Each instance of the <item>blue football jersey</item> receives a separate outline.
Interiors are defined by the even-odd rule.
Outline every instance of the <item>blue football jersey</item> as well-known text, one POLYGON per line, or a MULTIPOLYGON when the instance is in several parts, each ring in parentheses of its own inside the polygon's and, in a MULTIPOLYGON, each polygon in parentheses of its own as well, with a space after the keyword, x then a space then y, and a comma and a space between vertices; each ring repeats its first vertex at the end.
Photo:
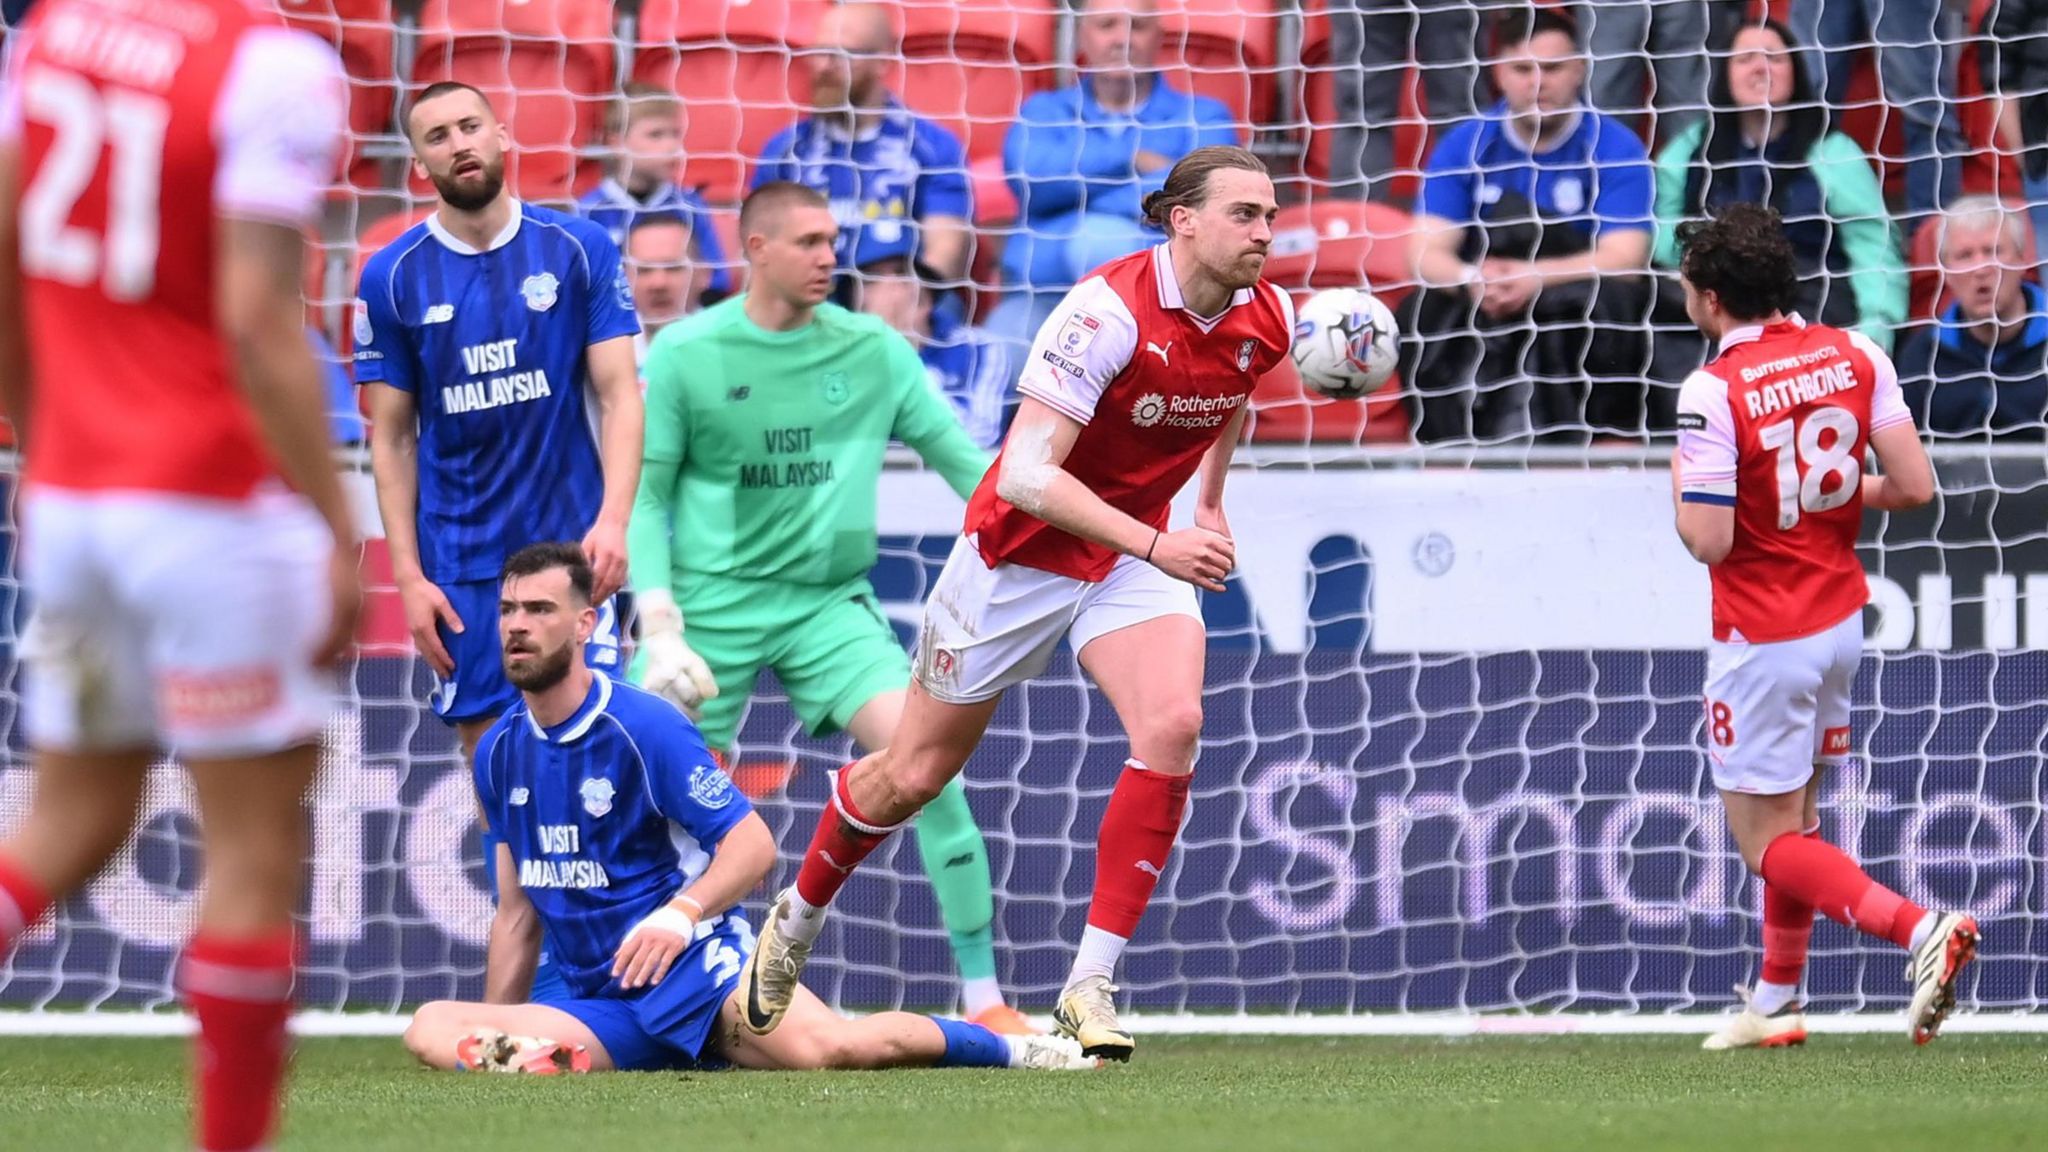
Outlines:
POLYGON ((807 117, 770 139, 755 170, 752 187, 780 179, 804 184, 826 195, 841 230, 837 250, 841 268, 856 268, 884 258, 916 254, 918 250, 918 223, 932 216, 972 217, 971 194, 964 151, 959 139, 942 126, 915 115, 892 101, 870 133, 856 138, 830 123, 807 117))
POLYGON ((419 427, 418 539, 424 573, 435 583, 496 579, 507 556, 533 542, 582 539, 598 515, 603 491, 595 405, 589 393, 587 347, 638 333, 638 321, 617 248, 599 224, 536 206, 519 203, 505 230, 480 252, 452 235, 432 215, 372 256, 364 267, 354 310, 357 383, 383 383, 415 395, 419 427))
MULTIPOLYGON (((497 721, 480 740, 474 763, 475 785, 487 823, 509 848, 521 886, 538 914, 556 966, 572 994, 581 998, 620 993, 609 972, 616 952, 629 930, 701 875, 725 834, 751 811, 751 805, 714 761, 693 724, 677 709, 657 697, 596 671, 585 704, 563 724, 543 729, 521 701, 497 721)), ((745 917, 737 908, 699 924, 699 937, 718 931, 727 917, 745 917)))

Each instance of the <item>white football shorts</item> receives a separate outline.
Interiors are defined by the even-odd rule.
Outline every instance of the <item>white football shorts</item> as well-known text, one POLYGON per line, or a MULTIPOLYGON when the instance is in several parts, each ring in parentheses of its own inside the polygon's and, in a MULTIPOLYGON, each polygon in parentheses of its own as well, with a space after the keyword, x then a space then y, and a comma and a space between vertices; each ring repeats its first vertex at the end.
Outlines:
POLYGON ((333 542, 321 519, 301 497, 280 490, 240 502, 152 493, 91 493, 43 488, 24 494, 21 572, 33 613, 21 647, 25 667, 24 720, 29 741, 37 749, 81 753, 160 747, 190 759, 240 758, 279 751, 316 739, 335 704, 335 674, 310 662, 331 618, 327 571, 333 542))
POLYGON ((1724 791, 1777 795, 1804 789, 1817 766, 1838 766, 1851 752, 1851 694, 1863 647, 1862 613, 1858 610, 1830 629, 1806 637, 1773 643, 1711 642, 1708 652, 1705 692, 1707 748, 1715 786, 1724 791))
POLYGON ((972 536, 963 536, 956 543, 927 599, 912 671, 918 682, 934 699, 959 704, 983 702, 1044 672, 1063 636, 1077 654, 1101 635, 1165 616, 1180 615, 1202 620, 1193 587, 1134 557, 1120 557, 1102 582, 1090 582, 1014 564, 985 565, 972 536))

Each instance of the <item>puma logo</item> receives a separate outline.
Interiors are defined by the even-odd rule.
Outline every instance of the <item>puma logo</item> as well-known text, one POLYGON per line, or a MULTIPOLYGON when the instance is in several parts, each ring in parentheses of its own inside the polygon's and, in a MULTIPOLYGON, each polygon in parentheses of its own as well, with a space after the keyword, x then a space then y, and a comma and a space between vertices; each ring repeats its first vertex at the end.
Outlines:
POLYGON ((1151 875, 1155 880, 1162 877, 1162 869, 1148 861, 1142 859, 1136 862, 1136 868, 1151 875))
POLYGON ((821 860, 831 867, 841 875, 849 875, 857 864, 841 865, 836 861, 828 851, 820 850, 818 854, 821 860))
POLYGON ((942 865, 942 870, 965 866, 972 863, 975 858, 975 853, 967 852, 955 856, 945 861, 942 865))
POLYGON ((1168 355, 1173 341, 1169 341, 1163 347, 1155 343, 1148 341, 1146 345, 1146 350, 1155 354, 1161 359, 1163 366, 1169 366, 1168 355))

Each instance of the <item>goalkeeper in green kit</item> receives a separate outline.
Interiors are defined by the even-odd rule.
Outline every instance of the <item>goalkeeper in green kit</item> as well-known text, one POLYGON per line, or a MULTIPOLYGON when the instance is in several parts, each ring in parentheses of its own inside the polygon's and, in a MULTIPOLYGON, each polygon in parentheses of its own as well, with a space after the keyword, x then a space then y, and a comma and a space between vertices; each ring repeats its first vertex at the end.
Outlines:
MULTIPOLYGON (((990 463, 933 387, 915 349, 881 320, 830 305, 839 228, 824 196, 802 185, 777 181, 757 188, 742 205, 739 236, 752 274, 747 292, 669 326, 655 339, 643 367, 647 410, 643 470, 628 537, 630 575, 641 628, 633 678, 695 717, 709 748, 728 752, 760 669, 774 669, 799 717, 814 735, 844 729, 867 751, 887 745, 896 727, 909 681, 909 663, 867 579, 877 557, 876 500, 885 451, 892 437, 909 445, 966 500, 990 463)), ((995 974, 992 894, 985 846, 957 779, 917 818, 917 843, 951 937, 969 1019, 1000 1032, 1034 1031, 1027 1020, 1004 1002, 995 974)))

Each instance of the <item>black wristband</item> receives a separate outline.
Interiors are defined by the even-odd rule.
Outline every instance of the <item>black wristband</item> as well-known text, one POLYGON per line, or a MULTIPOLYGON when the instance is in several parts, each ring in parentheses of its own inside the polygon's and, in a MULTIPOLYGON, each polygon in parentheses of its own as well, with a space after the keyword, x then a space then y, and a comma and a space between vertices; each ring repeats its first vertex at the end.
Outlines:
POLYGON ((1143 559, 1147 563, 1151 562, 1152 556, 1161 534, 1159 530, 1155 530, 1155 535, 1154 539, 1148 547, 1147 551, 1143 559))

